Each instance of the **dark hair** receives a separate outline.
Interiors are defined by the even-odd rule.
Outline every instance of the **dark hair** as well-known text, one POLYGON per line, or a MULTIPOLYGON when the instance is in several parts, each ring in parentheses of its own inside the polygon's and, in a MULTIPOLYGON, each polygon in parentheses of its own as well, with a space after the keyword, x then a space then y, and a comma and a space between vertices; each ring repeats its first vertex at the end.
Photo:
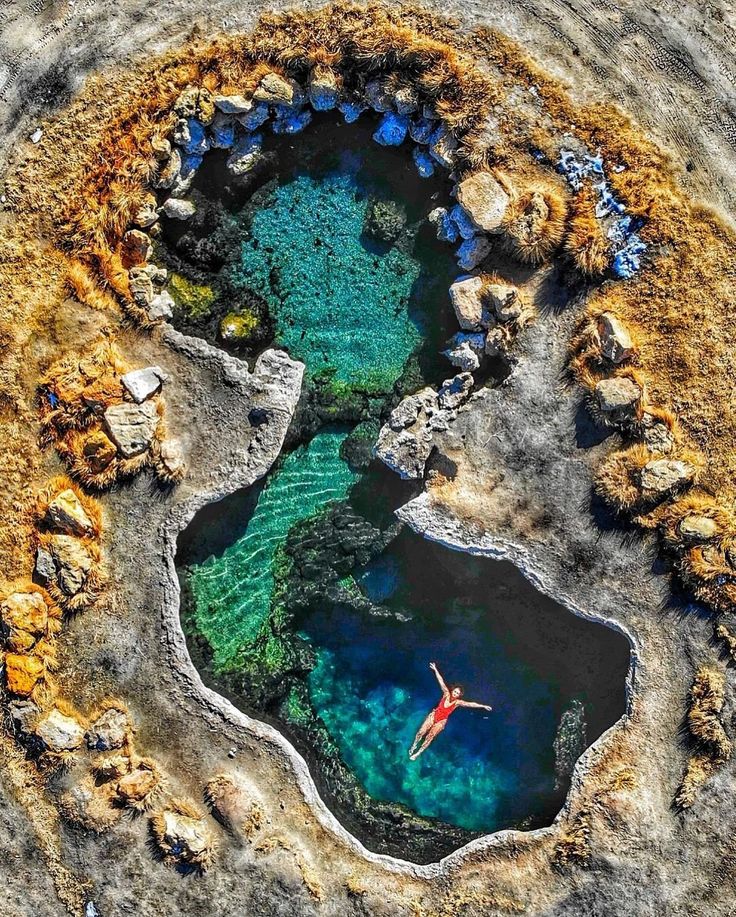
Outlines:
POLYGON ((455 685, 451 685, 449 689, 450 693, 452 693, 455 689, 459 689, 461 696, 464 695, 464 689, 462 685, 458 684, 453 684, 455 685))

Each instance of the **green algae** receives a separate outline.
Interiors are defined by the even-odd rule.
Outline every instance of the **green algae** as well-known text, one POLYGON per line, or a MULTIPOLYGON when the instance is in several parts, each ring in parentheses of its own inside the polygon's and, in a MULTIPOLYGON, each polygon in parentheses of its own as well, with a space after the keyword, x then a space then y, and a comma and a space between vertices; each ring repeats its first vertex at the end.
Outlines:
POLYGON ((222 340, 227 341, 245 342, 252 338, 253 334, 258 330, 260 323, 260 319, 253 311, 248 310, 241 312, 230 312, 221 319, 219 327, 219 335, 222 340))
POLYGON ((215 290, 209 285, 198 284, 178 273, 172 273, 169 280, 168 289, 178 307, 185 312, 186 316, 192 321, 208 315, 217 297, 215 290))

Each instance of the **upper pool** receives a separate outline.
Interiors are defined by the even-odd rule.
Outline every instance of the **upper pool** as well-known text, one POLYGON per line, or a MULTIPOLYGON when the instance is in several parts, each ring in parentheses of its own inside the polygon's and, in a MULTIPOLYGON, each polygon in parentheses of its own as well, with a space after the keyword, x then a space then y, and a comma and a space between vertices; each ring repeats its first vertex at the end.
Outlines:
POLYGON ((202 170, 199 205, 206 216, 194 230, 171 227, 167 237, 169 264, 189 276, 190 288, 211 291, 200 298, 195 319, 180 306, 181 326, 208 331, 235 302, 239 314, 262 329, 251 340, 284 347, 307 365, 305 391, 286 452, 259 486, 202 511, 181 538, 178 561, 183 590, 182 619, 192 656, 206 681, 244 709, 280 728, 305 755, 322 796, 346 826, 370 848, 427 863, 479 835, 503 828, 548 824, 562 805, 576 757, 624 712, 630 645, 620 633, 582 620, 536 591, 512 565, 452 552, 399 528, 391 511, 413 494, 411 488, 370 459, 370 447, 387 412, 401 395, 454 374, 441 352, 453 329, 446 288, 458 273, 446 249, 428 232, 426 213, 447 198, 442 180, 421 181, 409 156, 371 143, 371 125, 339 127, 326 116, 303 137, 268 141, 272 167, 244 191, 225 186, 221 162, 202 170), (407 753, 416 729, 440 696, 428 663, 435 660, 448 681, 463 683, 467 698, 493 704, 493 713, 461 709, 426 753, 413 763, 407 753))

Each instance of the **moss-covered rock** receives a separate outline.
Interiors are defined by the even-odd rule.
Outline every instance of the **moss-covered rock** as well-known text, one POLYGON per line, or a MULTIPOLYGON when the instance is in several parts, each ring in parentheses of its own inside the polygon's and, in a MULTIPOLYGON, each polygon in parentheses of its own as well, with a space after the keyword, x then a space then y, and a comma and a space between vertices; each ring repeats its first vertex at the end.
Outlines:
POLYGON ((170 278, 168 289, 179 309, 190 319, 197 319, 208 315, 217 296, 215 292, 211 286, 198 284, 182 275, 174 272, 170 278))
POLYGON ((252 339, 260 324, 259 317, 253 310, 246 310, 241 312, 230 312, 221 319, 219 327, 219 336, 222 341, 244 343, 252 339))

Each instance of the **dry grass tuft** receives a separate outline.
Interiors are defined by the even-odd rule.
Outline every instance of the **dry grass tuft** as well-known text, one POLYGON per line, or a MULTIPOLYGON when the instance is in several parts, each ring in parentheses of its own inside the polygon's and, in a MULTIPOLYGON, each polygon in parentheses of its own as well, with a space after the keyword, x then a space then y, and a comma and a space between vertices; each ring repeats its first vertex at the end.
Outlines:
POLYGON ((181 869, 204 872, 213 864, 215 852, 215 843, 203 819, 202 813, 189 801, 180 799, 172 799, 166 808, 152 815, 150 819, 150 829, 157 854, 165 864, 181 869))
POLYGON ((587 192, 580 192, 573 202, 564 243, 564 250, 573 265, 585 278, 600 278, 609 266, 611 257, 611 245, 600 222, 595 215, 595 204, 591 194, 587 192))
POLYGON ((724 701, 725 676, 719 671, 703 667, 696 674, 689 695, 687 719, 688 730, 696 745, 696 753, 691 757, 681 784, 675 795, 675 806, 680 809, 689 808, 694 802, 699 789, 715 771, 732 757, 732 744, 724 729, 720 718, 724 701))
POLYGON ((532 186, 522 194, 512 198, 503 225, 506 242, 512 253, 521 261, 532 264, 539 264, 549 260, 561 245, 565 234, 568 211, 568 197, 556 187, 551 186, 532 186))
POLYGON ((305 886, 313 898, 317 901, 324 901, 324 889, 313 867, 309 861, 300 843, 292 840, 282 833, 266 835, 256 846, 255 850, 264 854, 269 854, 279 849, 290 852, 293 856, 305 886))
POLYGON ((590 862, 591 856, 590 841, 591 827, 590 814, 587 809, 581 809, 562 832, 560 838, 555 846, 552 862, 556 869, 562 870, 574 865, 581 866, 587 866, 590 862))

